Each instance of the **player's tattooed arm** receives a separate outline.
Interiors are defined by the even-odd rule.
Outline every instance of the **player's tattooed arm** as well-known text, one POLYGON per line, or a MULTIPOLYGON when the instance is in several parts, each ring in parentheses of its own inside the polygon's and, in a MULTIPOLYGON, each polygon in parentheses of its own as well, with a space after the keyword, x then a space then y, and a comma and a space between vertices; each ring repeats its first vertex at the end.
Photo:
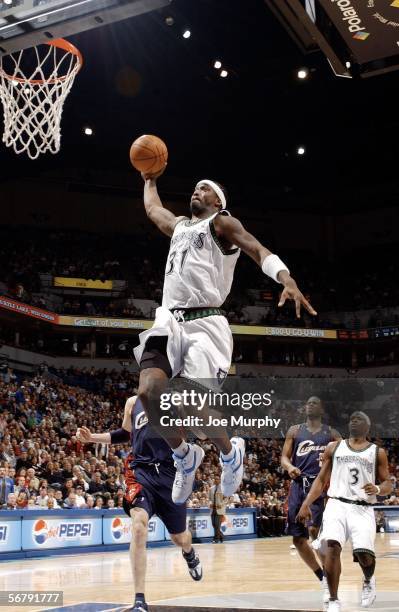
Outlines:
POLYGON ((340 433, 336 430, 337 429, 331 428, 331 435, 334 441, 338 441, 342 440, 342 437, 340 433))
POLYGON ((147 216, 163 233, 170 237, 173 235, 174 229, 178 222, 186 217, 177 217, 170 211, 165 208, 164 207, 158 193, 156 180, 162 172, 157 175, 148 176, 143 173, 142 174, 144 181, 144 204, 147 216))
POLYGON ((294 479, 300 475, 300 469, 294 466, 291 462, 292 454, 293 452, 294 440, 297 434, 298 428, 299 430, 299 425, 294 425, 289 428, 287 433, 282 451, 281 460, 281 465, 289 474, 290 478, 294 479))
POLYGON ((304 522, 312 517, 310 507, 314 501, 320 497, 331 475, 333 454, 339 442, 335 441, 329 443, 324 454, 322 467, 309 492, 300 509, 296 518, 297 521, 304 522))
MULTIPOLYGON (((228 249, 235 245, 237 246, 257 263, 261 268, 265 258, 272 254, 271 251, 261 244, 252 234, 247 231, 239 220, 230 216, 220 214, 216 216, 213 222, 216 233, 218 237, 228 249)), ((282 307, 287 299, 295 301, 296 316, 300 318, 300 310, 302 305, 311 315, 316 315, 316 312, 300 291, 296 283, 287 270, 281 270, 278 274, 278 281, 284 286, 278 306, 282 307)))
POLYGON ((393 489, 392 481, 390 480, 390 476, 388 463, 388 459, 385 451, 382 447, 378 449, 377 466, 377 470, 378 480, 380 484, 377 486, 371 483, 367 483, 363 488, 368 495, 375 495, 377 494, 383 496, 389 495, 393 489))

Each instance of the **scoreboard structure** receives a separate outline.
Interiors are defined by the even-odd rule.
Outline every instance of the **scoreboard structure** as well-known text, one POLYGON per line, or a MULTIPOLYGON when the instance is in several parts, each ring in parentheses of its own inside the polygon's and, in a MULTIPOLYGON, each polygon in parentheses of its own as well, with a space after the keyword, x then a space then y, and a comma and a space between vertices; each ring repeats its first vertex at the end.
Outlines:
POLYGON ((355 76, 368 77, 399 69, 399 0, 265 0, 267 6, 271 9, 303 51, 308 52, 320 50, 325 54, 337 76, 351 77, 355 76))

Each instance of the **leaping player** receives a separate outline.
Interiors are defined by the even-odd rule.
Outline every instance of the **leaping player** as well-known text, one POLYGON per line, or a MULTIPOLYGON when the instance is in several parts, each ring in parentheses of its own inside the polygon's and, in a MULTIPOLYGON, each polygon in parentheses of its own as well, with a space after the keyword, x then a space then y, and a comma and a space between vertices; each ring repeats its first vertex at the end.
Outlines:
POLYGON ((321 531, 318 538, 325 556, 325 568, 330 594, 328 612, 341 612, 341 604, 338 598, 338 589, 341 570, 341 549, 349 538, 351 540, 354 556, 359 563, 364 575, 361 596, 361 606, 367 608, 372 605, 376 597, 376 584, 374 575, 376 562, 375 555, 375 542, 376 526, 373 506, 377 501, 376 495, 388 496, 392 489, 392 484, 389 478, 388 460, 385 450, 368 441, 370 426, 370 419, 365 413, 358 411, 351 415, 349 425, 349 439, 330 443, 324 453, 322 468, 298 513, 298 520, 305 522, 311 518, 311 507, 314 501, 319 498, 326 484, 330 481, 327 494, 329 498, 324 513, 321 531), (376 478, 381 483, 376 485, 376 478))
POLYGON ((132 520, 132 537, 130 549, 130 559, 135 589, 135 597, 133 607, 127 608, 133 612, 148 612, 148 607, 145 599, 146 545, 149 519, 156 513, 163 522, 171 535, 172 541, 181 548, 191 576, 196 582, 202 579, 202 570, 200 561, 192 546, 192 536, 186 525, 186 506, 173 504, 171 493, 175 470, 171 450, 164 440, 155 436, 148 425, 148 419, 141 405, 133 396, 126 401, 122 428, 117 430, 105 433, 93 433, 86 427, 78 428, 78 438, 85 443, 94 443, 117 444, 131 441, 132 449, 125 461, 125 478, 126 490, 124 495, 123 506, 126 513, 132 520))
POLYGON ((296 521, 296 517, 303 502, 321 468, 321 458, 328 444, 335 440, 340 440, 341 436, 338 432, 322 422, 323 406, 320 398, 313 396, 307 400, 305 406, 306 422, 291 426, 287 433, 281 456, 281 465, 288 473, 292 480, 288 499, 287 534, 293 536, 293 542, 301 558, 315 574, 321 583, 324 591, 323 596, 324 603, 328 603, 329 597, 328 585, 321 566, 315 555, 313 548, 309 544, 309 536, 312 541, 317 538, 322 521, 325 500, 322 495, 312 503, 312 519, 310 524, 306 526, 296 521))
MULTIPOLYGON (((177 217, 163 206, 158 194, 156 181, 164 169, 152 176, 141 173, 144 180, 144 204, 148 218, 165 234, 172 238, 166 265, 162 306, 157 309, 153 328, 140 334, 140 344, 134 352, 141 369, 138 394, 152 425, 172 448, 177 471, 172 496, 175 503, 184 503, 191 493, 196 470, 202 461, 205 452, 199 445, 187 443, 179 432, 159 425, 159 398, 169 379, 178 376, 195 382, 200 380, 215 381, 220 385, 228 373, 231 362, 233 342, 230 327, 220 308, 230 292, 236 263, 241 249, 260 266, 263 272, 284 286, 279 303, 280 307, 289 299, 295 302, 296 314, 299 318, 302 305, 312 315, 317 314, 299 290, 286 265, 266 248, 252 235, 246 231, 241 223, 226 211, 227 201, 223 187, 212 180, 201 180, 196 184, 190 203, 191 217, 177 217)), ((238 489, 242 479, 245 444, 243 439, 236 437, 230 440, 226 431, 220 429, 215 437, 209 436, 221 452, 220 460, 222 465, 221 488, 224 496, 229 497, 238 489)))

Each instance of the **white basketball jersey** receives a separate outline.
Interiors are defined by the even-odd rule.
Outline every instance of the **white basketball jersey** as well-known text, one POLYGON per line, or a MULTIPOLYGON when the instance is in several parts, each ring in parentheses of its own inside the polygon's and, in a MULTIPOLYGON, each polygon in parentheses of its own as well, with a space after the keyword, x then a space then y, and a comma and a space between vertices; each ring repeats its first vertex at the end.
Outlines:
POLYGON ((187 219, 179 222, 175 227, 166 264, 162 306, 169 309, 178 308, 220 307, 225 301, 231 289, 235 266, 241 250, 237 248, 226 251, 218 239, 213 224, 213 220, 219 212, 206 219, 193 222, 187 219))
POLYGON ((351 449, 347 440, 341 440, 337 446, 333 458, 332 470, 329 489, 327 495, 330 497, 340 497, 352 500, 357 500, 366 501, 369 503, 376 503, 376 497, 373 495, 367 495, 362 487, 368 483, 376 484, 376 476, 378 453, 378 447, 372 443, 364 449, 360 451, 351 449))

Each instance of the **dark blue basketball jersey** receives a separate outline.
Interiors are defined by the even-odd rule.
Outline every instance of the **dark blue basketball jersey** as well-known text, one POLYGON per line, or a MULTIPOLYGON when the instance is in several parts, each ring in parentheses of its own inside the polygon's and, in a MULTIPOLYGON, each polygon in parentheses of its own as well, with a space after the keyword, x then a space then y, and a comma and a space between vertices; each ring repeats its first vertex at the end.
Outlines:
POLYGON ((148 419, 140 400, 136 400, 131 416, 132 424, 131 438, 132 452, 134 459, 130 465, 133 469, 140 466, 152 464, 153 465, 160 464, 164 468, 169 468, 174 471, 174 462, 172 458, 172 452, 169 446, 148 424, 148 419))
POLYGON ((320 472, 321 462, 321 457, 327 446, 333 439, 330 427, 322 424, 320 431, 313 433, 308 430, 306 423, 302 423, 299 427, 294 441, 293 450, 291 461, 293 465, 301 470, 301 475, 306 476, 316 476, 320 472))

